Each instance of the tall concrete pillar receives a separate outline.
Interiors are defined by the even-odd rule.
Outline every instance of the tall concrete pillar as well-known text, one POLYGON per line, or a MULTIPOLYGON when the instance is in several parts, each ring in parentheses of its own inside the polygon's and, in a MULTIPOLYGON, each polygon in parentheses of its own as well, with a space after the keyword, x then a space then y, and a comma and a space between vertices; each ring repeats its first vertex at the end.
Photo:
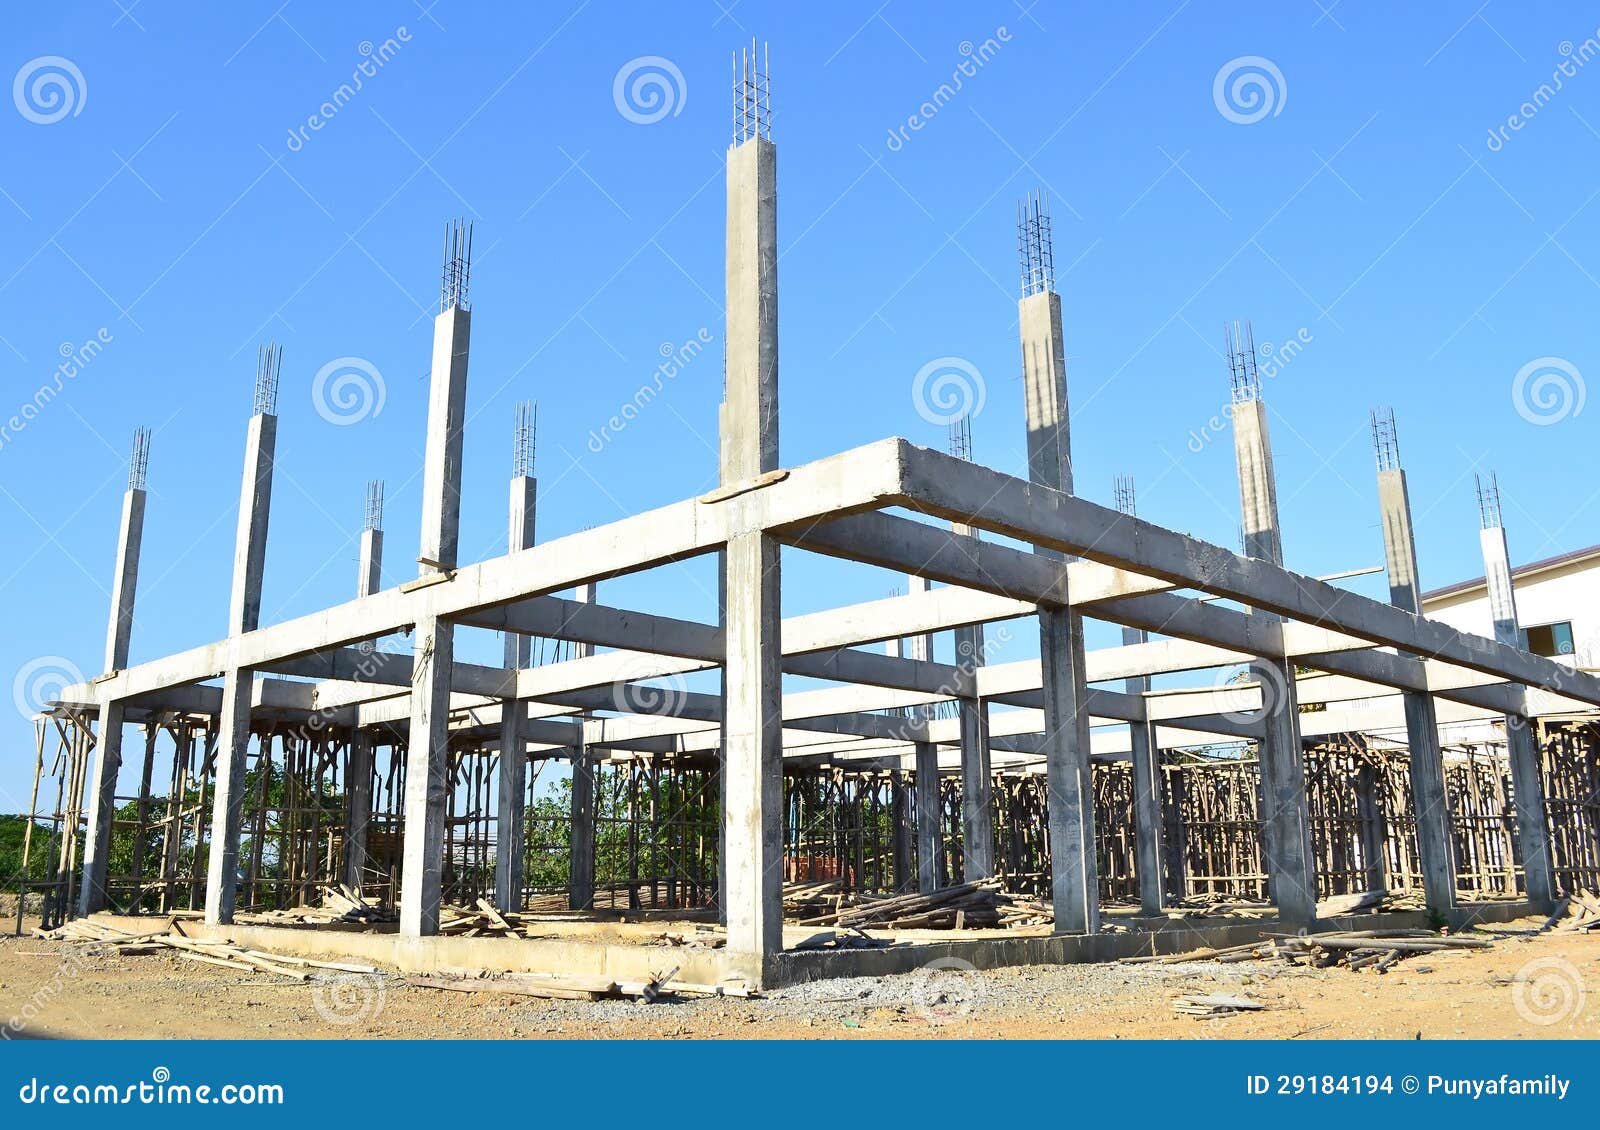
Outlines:
MULTIPOLYGON (((1057 933, 1093 933, 1100 927, 1099 898, 1082 619, 1067 607, 1039 608, 1039 621, 1048 799, 1048 832, 1052 863, 1052 899, 1057 933)), ((1037 199, 1027 203, 1021 225, 1023 252, 1023 296, 1019 303, 1029 481, 1070 494, 1073 490, 1069 414, 1060 297, 1054 292, 1053 263, 1048 216, 1037 199)), ((1042 549, 1034 550, 1041 555, 1059 556, 1042 549)))
POLYGON ((977 693, 977 669, 984 664, 984 638, 981 624, 955 629, 956 661, 961 685, 956 688, 961 752, 962 793, 963 881, 968 882, 991 877, 994 872, 994 845, 989 714, 988 705, 977 693))
MULTIPOLYGON (((723 690, 725 729, 725 905, 729 953, 743 958, 746 976, 759 982, 782 947, 781 876, 782 803, 781 602, 779 545, 763 529, 747 527, 729 539, 725 553, 725 657, 723 690)), ((725 404, 722 415, 722 474, 724 485, 747 482, 779 467, 778 428, 777 223, 776 155, 762 107, 766 79, 748 55, 741 87, 747 95, 736 125, 736 140, 727 155, 726 326, 725 404)), ((736 530, 750 497, 740 495, 725 501, 736 530)))
MULTIPOLYGON (((372 736, 358 727, 352 727, 349 737, 346 777, 346 820, 343 867, 344 883, 354 891, 361 890, 367 857, 368 835, 371 817, 374 749, 372 736)), ((369 596, 381 590, 383 539, 383 483, 373 479, 368 482, 364 526, 359 545, 357 589, 358 598, 369 596)))
POLYGON ((569 866, 569 907, 574 910, 588 910, 593 908, 595 888, 596 822, 596 784, 597 762, 594 751, 587 746, 583 734, 583 724, 581 720, 576 724, 577 738, 572 749, 571 822, 569 866))
MULTIPOLYGON (((274 345, 259 350, 254 413, 248 425, 241 489, 228 626, 230 636, 252 632, 259 627, 266 548, 269 523, 277 423, 276 401, 282 349, 274 345)), ((223 711, 220 717, 206 897, 206 923, 231 923, 235 908, 240 826, 254 684, 254 671, 235 667, 224 673, 223 711)))
MULTIPOLYGON (((936 890, 940 884, 940 863, 943 851, 942 809, 939 792, 938 750, 935 744, 922 739, 928 712, 919 708, 915 718, 917 733, 912 760, 914 800, 913 822, 916 840, 917 890, 925 894, 936 890)), ((902 654, 911 659, 929 662, 934 658, 932 633, 920 633, 901 641, 893 641, 902 654)), ((924 577, 908 576, 908 588, 911 593, 931 591, 931 582, 924 577)))
MULTIPOLYGON (((496 905, 503 910, 521 910, 524 879, 525 803, 528 773, 524 734, 527 706, 513 699, 502 702, 500 754, 498 763, 496 845, 496 905)), ((533 443, 531 414, 526 404, 520 404, 517 413, 516 463, 511 483, 508 522, 508 549, 512 554, 531 548, 535 543, 537 482, 532 472, 533 443)), ((510 671, 526 667, 531 657, 531 638, 509 631, 504 638, 504 664, 510 671)))
MULTIPOLYGON (((112 827, 115 817, 115 789, 121 765, 122 729, 125 711, 122 702, 104 702, 99 709, 97 751, 89 791, 89 822, 85 840, 83 881, 79 893, 79 913, 84 916, 107 908, 106 883, 112 827)), ((105 654, 105 672, 114 672, 127 667, 131 637, 146 504, 146 476, 150 433, 145 428, 135 432, 130 461, 129 485, 122 506, 115 569, 112 585, 105 654)))
MULTIPOLYGON (((1405 691, 1402 695, 1406 723, 1413 809, 1426 906, 1439 917, 1447 916, 1456 905, 1456 873, 1450 812, 1434 702, 1430 692, 1405 691)), ((1391 605, 1419 616, 1421 588, 1406 474, 1400 464, 1392 412, 1372 417, 1378 464, 1378 491, 1391 605)))
MULTIPOLYGON (((1150 916, 1161 914, 1166 902, 1165 850, 1163 843, 1165 832, 1162 808, 1160 752, 1155 739, 1155 725, 1139 719, 1129 724, 1135 826, 1136 874, 1140 893, 1141 913, 1150 916)), ((1116 481, 1117 506, 1120 512, 1132 516, 1137 515, 1132 477, 1119 477, 1116 481)), ((1142 697, 1151 689, 1151 679, 1147 676, 1125 679, 1124 689, 1127 694, 1142 697)), ((1123 645, 1136 645, 1148 642, 1148 631, 1124 626, 1121 633, 1123 645)))
MULTIPOLYGON (((1260 657, 1252 666, 1262 696, 1265 733, 1258 745, 1261 777, 1259 806, 1264 860, 1270 897, 1287 921, 1308 922, 1315 918, 1316 890, 1303 752, 1298 721, 1297 693, 1293 665, 1281 657, 1260 657)), ((1275 479, 1265 406, 1261 397, 1252 335, 1228 337, 1229 364, 1233 374, 1233 421, 1245 554, 1281 566, 1283 561, 1275 479)), ((1252 615, 1275 620, 1279 617, 1254 609, 1252 615)))
MULTIPOLYGON (((400 934, 410 937, 436 935, 439 923, 448 775, 448 717, 454 649, 454 624, 428 614, 413 627, 414 658, 404 806, 405 821, 400 919, 400 934)), ((435 319, 423 488, 422 521, 418 560, 421 577, 453 573, 458 563, 461 474, 471 319, 468 298, 471 226, 452 225, 447 235, 442 311, 435 319)))
MULTIPOLYGON (((1520 852, 1527 897, 1536 907, 1547 906, 1554 900, 1555 883, 1535 721, 1524 714, 1507 714, 1505 724, 1520 852)), ((1484 561, 1487 592, 1496 641, 1511 647, 1523 648, 1505 530, 1502 522, 1497 481, 1492 478, 1487 486, 1479 482, 1480 513, 1482 520, 1480 542, 1484 561)))

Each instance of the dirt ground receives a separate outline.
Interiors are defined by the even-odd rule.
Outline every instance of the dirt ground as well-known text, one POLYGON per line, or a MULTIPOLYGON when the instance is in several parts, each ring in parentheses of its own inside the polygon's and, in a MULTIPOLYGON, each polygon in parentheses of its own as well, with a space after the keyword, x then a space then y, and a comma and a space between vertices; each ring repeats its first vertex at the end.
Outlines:
POLYGON ((412 988, 397 977, 330 976, 307 984, 180 961, 173 954, 80 957, 76 947, 25 936, 0 935, 0 1033, 9 1038, 845 1038, 1176 1038, 1433 1039, 1600 1038, 1600 936, 1532 932, 1535 920, 1501 926, 1489 950, 1420 954, 1382 975, 1336 968, 1316 970, 1265 962, 1035 967, 991 971, 933 970, 896 977, 825 981, 777 991, 761 999, 694 999, 640 1004, 629 1001, 571 1002, 412 988), (1205 1020, 1173 1013, 1171 998, 1189 992, 1241 994, 1264 1003, 1264 1010, 1205 1020))

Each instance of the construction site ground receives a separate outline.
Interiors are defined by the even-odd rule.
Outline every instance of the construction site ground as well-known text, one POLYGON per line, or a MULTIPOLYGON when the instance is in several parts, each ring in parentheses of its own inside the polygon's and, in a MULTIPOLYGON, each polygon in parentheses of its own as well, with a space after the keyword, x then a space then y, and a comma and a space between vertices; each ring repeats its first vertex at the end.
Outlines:
POLYGON ((0 938, 0 1032, 9 1038, 307 1038, 678 1039, 688 1038, 1325 1039, 1435 1039, 1600 1038, 1600 934, 1537 930, 1541 920, 1527 919, 1471 933, 1495 940, 1492 948, 1417 954, 1386 972, 1298 966, 1268 961, 1014 967, 991 971, 939 970, 890 977, 826 980, 772 991, 758 999, 717 998, 575 1001, 450 992, 410 986, 400 976, 314 979, 311 984, 184 961, 174 951, 135 955, 82 955, 82 947, 9 933, 0 938), (1220 993, 1261 1003, 1262 1009, 1202 1018, 1174 1011, 1174 997, 1220 993))

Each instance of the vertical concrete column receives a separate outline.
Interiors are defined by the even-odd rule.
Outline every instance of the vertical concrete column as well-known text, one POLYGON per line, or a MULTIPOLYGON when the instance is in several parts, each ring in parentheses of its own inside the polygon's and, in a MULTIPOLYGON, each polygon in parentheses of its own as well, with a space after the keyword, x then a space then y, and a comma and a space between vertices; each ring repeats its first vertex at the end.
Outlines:
MULTIPOLYGON (((350 730, 346 774, 346 822, 343 867, 344 883, 354 891, 360 892, 366 865, 368 837, 371 818, 374 747, 371 735, 357 725, 350 730)), ((383 543, 381 500, 381 484, 375 482, 369 485, 367 521, 360 538, 358 557, 357 597, 369 596, 381 590, 383 543)))
POLYGON ((963 881, 970 882, 990 877, 994 871, 994 847, 989 712, 987 703, 978 696, 976 670, 984 664, 984 639, 981 624, 955 629, 956 661, 961 685, 956 688, 960 727, 962 789, 963 881))
MULTIPOLYGON (((79 914, 88 915, 106 908, 106 884, 111 834, 115 813, 115 789, 121 766, 122 730, 125 712, 123 703, 114 701, 101 704, 96 755, 89 791, 89 822, 85 840, 83 881, 79 893, 79 914)), ((105 653, 105 672, 115 672, 127 666, 131 638, 147 494, 141 485, 131 485, 124 495, 110 605, 105 653)), ((139 449, 136 442, 134 483, 142 482, 139 449)))
MULTIPOLYGON (((939 866, 943 851, 942 814, 939 793, 938 749, 936 745, 923 739, 928 712, 920 709, 917 713, 918 738, 914 743, 913 762, 914 816, 917 868, 917 891, 926 894, 936 890, 940 883, 939 866)), ((925 662, 933 660, 934 642, 932 633, 920 633, 905 639, 902 653, 909 658, 925 662)), ((912 575, 908 579, 908 592, 913 593, 931 591, 932 585, 928 579, 912 575)))
POLYGON ((357 726, 350 733, 345 787, 347 805, 343 868, 344 883, 354 891, 360 892, 366 864, 368 836, 371 818, 374 751, 373 741, 370 733, 357 726))
MULTIPOLYGON (((240 499, 229 616, 230 637, 251 632, 259 627, 274 466, 277 419, 274 413, 278 367, 273 350, 265 351, 257 381, 257 411, 248 424, 240 499)), ((231 923, 235 907, 240 828, 254 686, 254 671, 234 667, 224 672, 223 707, 220 717, 204 920, 210 924, 231 923)))
MULTIPOLYGON (((448 777, 448 717, 454 649, 454 625, 432 614, 422 616, 413 628, 414 656, 404 809, 405 820, 399 933, 410 938, 438 933, 448 777)), ((435 321, 425 462, 419 564, 422 577, 453 573, 458 563, 461 474, 471 315, 457 300, 449 303, 435 321)))
MULTIPOLYGON (((1261 690, 1265 732, 1259 744, 1261 833, 1270 897, 1287 921, 1306 922, 1315 918, 1316 888, 1295 678, 1292 664, 1282 657, 1257 658, 1252 667, 1261 690)), ((1233 422, 1246 555, 1279 565, 1283 562, 1273 463, 1264 402, 1257 398, 1233 403, 1233 422)), ((1277 621, 1274 615, 1255 609, 1252 614, 1264 620, 1277 621)))
MULTIPOLYGON (((500 745, 497 788, 496 859, 496 905, 503 910, 521 910, 524 879, 525 810, 528 770, 524 736, 527 707, 513 698, 502 702, 500 745)), ((537 482, 531 475, 515 475, 511 481, 508 520, 508 551, 514 554, 535 545, 537 482)), ((512 672, 527 666, 531 657, 531 638, 510 631, 504 635, 504 664, 512 672)))
MULTIPOLYGON (((1425 691, 1405 691, 1402 696, 1408 743, 1413 809, 1426 905, 1436 915, 1445 916, 1455 909, 1457 881, 1448 797, 1433 696, 1425 691)), ((1395 465, 1378 471, 1378 488, 1391 604, 1414 615, 1420 615, 1420 581, 1405 471, 1395 465)))
POLYGON ((235 914, 239 866, 239 842, 242 817, 254 682, 253 671, 233 668, 225 673, 216 747, 216 777, 207 878, 204 922, 212 925, 231 923, 235 914))
MULTIPOLYGON (((735 533, 726 545, 724 602, 725 836, 726 877, 724 887, 729 952, 746 958, 747 975, 759 980, 782 945, 781 890, 782 789, 781 612, 779 544, 750 521, 759 511, 747 494, 726 500, 735 533)), ((722 416, 722 476, 725 485, 750 481, 779 467, 778 386, 776 148, 764 136, 751 136, 729 149, 727 162, 726 347, 725 405, 722 416)))
MULTIPOLYGON (((1065 607, 1040 608, 1039 615, 1048 799, 1048 831, 1052 862, 1052 895, 1057 933, 1092 933, 1099 929, 1100 912, 1091 779, 1089 717, 1086 705, 1082 617, 1065 607)), ((1064 344, 1060 299, 1052 289, 1023 296, 1019 304, 1030 481, 1071 494, 1073 487, 1064 344)))
MULTIPOLYGON (((1546 814, 1538 744, 1534 720, 1525 713, 1506 715, 1505 723, 1519 844, 1528 899, 1536 906, 1548 906, 1554 899, 1555 886, 1552 854, 1546 814)), ((1480 542, 1484 560, 1487 593, 1497 642, 1520 649, 1522 642, 1504 525, 1497 524, 1481 529, 1480 542)))
MULTIPOLYGON (((1152 916, 1161 914, 1166 902, 1166 887, 1163 866, 1163 819, 1161 796, 1159 750, 1155 741, 1155 726, 1145 719, 1129 723, 1135 828, 1136 870, 1142 914, 1152 916)), ((1124 690, 1130 695, 1143 696, 1150 688, 1149 677, 1136 677, 1125 680, 1124 690)), ((1125 645, 1144 643, 1148 638, 1146 630, 1124 627, 1121 635, 1125 645)))
POLYGON ((597 763, 594 751, 589 748, 584 738, 583 721, 579 720, 575 725, 576 739, 572 748, 571 815, 569 869, 569 907, 574 910, 588 910, 593 908, 595 881, 596 827, 596 783, 597 763))
POLYGON ((1366 890, 1386 890, 1387 882, 1386 857, 1386 821, 1378 797, 1378 781, 1376 768, 1370 764, 1363 764, 1358 768, 1355 782, 1358 817, 1360 821, 1360 842, 1366 890))

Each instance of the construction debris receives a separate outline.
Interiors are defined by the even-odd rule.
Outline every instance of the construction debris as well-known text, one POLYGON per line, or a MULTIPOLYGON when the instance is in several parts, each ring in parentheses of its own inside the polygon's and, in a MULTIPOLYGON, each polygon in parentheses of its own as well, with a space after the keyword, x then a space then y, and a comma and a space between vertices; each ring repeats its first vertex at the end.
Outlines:
POLYGON ((301 906, 283 910, 258 911, 238 915, 237 920, 242 923, 284 924, 289 923, 318 925, 337 922, 376 923, 397 921, 398 915, 391 909, 381 906, 376 898, 365 898, 344 884, 320 887, 322 902, 316 906, 301 906))
POLYGON ((863 896, 856 905, 800 918, 799 925, 850 927, 872 926, 890 929, 949 929, 1035 926, 1053 922, 1053 909, 1048 905, 1031 901, 1004 891, 998 878, 943 887, 927 894, 918 893, 888 896, 863 896))
POLYGON ((541 973, 490 973, 484 970, 441 969, 435 975, 414 975, 406 977, 406 983, 414 987, 473 993, 494 993, 551 999, 596 1001, 603 999, 632 999, 640 1003, 651 1003, 663 997, 704 996, 754 997, 759 995, 740 985, 712 985, 675 981, 675 968, 644 981, 618 981, 602 975, 561 975, 541 973))
POLYGON ((149 954, 173 949, 181 959, 251 972, 265 972, 300 981, 311 980, 309 969, 336 971, 343 973, 378 974, 377 967, 359 963, 322 961, 249 948, 224 940, 186 938, 171 922, 164 923, 161 930, 134 933, 106 923, 88 919, 78 919, 50 931, 35 928, 34 935, 49 940, 83 944, 121 955, 149 954))
POLYGON ((1122 959, 1124 964, 1153 964, 1164 965, 1202 961, 1229 963, 1263 960, 1281 960, 1290 965, 1305 965, 1317 968, 1340 966, 1351 969, 1372 968, 1375 972, 1384 973, 1396 963, 1415 954, 1452 950, 1488 948, 1492 943, 1484 939, 1446 936, 1420 929, 1393 929, 1389 930, 1346 931, 1291 935, 1262 932, 1262 941, 1219 949, 1204 949, 1177 954, 1122 959))
POLYGON ((1263 1003, 1246 997, 1218 993, 1208 994, 1187 994, 1174 998, 1171 1004, 1176 1012, 1202 1018, 1209 1018, 1231 1015, 1243 1011, 1258 1011, 1266 1008, 1263 1003))
POLYGON ((1565 931, 1590 931, 1600 928, 1600 897, 1585 889, 1566 897, 1563 904, 1544 926, 1565 931))

